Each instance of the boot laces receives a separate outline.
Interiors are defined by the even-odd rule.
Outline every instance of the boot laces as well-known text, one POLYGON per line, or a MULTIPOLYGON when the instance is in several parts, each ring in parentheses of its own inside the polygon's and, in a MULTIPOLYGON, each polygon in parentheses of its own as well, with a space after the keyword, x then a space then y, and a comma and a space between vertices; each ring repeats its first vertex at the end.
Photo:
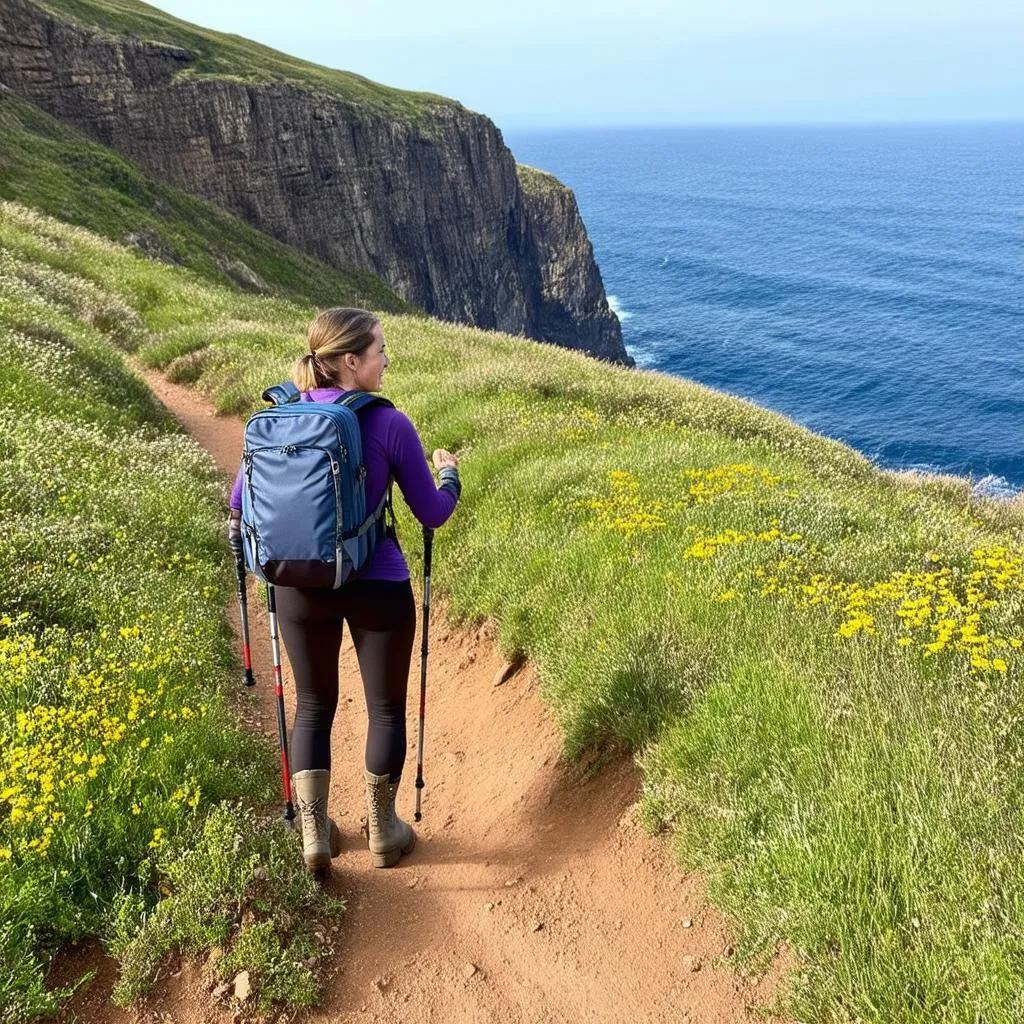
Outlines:
POLYGON ((319 835, 326 830, 326 800, 322 797, 318 797, 308 800, 299 797, 298 801, 300 813, 303 817, 304 822, 311 819, 315 832, 319 835))
POLYGON ((372 818, 371 823, 375 829, 380 830, 389 828, 391 824, 393 805, 390 798, 390 786, 376 785, 371 788, 371 812, 372 818))

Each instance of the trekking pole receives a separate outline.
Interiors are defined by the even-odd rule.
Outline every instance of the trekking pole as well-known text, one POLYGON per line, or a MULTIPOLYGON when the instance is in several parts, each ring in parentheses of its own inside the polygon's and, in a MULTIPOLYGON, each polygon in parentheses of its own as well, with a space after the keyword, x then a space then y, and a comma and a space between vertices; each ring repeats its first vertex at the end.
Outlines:
POLYGON ((250 687, 254 686, 256 682, 252 667, 249 628, 246 581, 246 569, 243 554, 240 547, 236 552, 236 570, 238 597, 240 612, 242 637, 243 641, 243 655, 244 671, 243 682, 245 686, 250 687))
POLYGON ((432 554, 433 530, 425 526, 423 530, 424 542, 424 601, 421 656, 421 672, 417 776, 415 786, 416 790, 415 821, 421 821, 421 794, 424 787, 423 772, 424 730, 428 644, 430 601, 430 589, 432 554))
POLYGON ((277 706, 277 717, 284 800, 284 817, 289 827, 293 828, 295 814, 292 801, 291 785, 284 703, 280 648, 279 644, 275 592, 274 586, 267 582, 267 600, 272 649, 274 681, 277 706))

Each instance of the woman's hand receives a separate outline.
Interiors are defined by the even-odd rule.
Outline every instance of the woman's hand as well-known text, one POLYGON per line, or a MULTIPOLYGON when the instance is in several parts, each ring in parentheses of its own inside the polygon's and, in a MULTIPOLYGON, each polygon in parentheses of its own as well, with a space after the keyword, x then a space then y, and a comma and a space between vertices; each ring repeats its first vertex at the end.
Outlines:
POLYGON ((432 459, 435 469, 440 470, 446 467, 450 467, 457 468, 458 463, 454 455, 444 449, 435 449, 432 455, 432 459))

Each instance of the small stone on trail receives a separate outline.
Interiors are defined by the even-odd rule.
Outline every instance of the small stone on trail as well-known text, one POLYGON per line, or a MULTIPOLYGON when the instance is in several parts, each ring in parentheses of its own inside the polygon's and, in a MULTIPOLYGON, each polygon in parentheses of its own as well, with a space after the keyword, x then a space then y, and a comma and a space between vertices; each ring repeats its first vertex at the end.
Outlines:
POLYGON ((463 976, 468 980, 477 974, 478 968, 474 963, 468 962, 463 966, 462 971, 463 976))
POLYGON ((215 986, 212 991, 212 997, 219 1000, 225 997, 229 990, 229 985, 226 981, 222 981, 215 986))
POLYGON ((249 997, 251 993, 251 989, 250 976, 248 971, 244 970, 234 977, 233 988, 234 995, 237 1000, 243 1001, 249 997))
POLYGON ((406 882, 407 888, 415 888, 418 884, 420 880, 418 876, 413 876, 406 882))
POLYGON ((533 926, 532 929, 533 932, 538 932, 543 929, 544 925, 542 921, 536 921, 533 926))
POLYGON ((687 929, 691 927, 693 922, 692 923, 692 918, 687 917, 683 919, 681 923, 683 928, 687 929))
POLYGON ((693 973, 698 972, 701 968, 701 962, 700 958, 692 955, 687 955, 682 958, 683 966, 693 973))
POLYGON ((493 911, 495 904, 492 902, 488 902, 484 904, 485 910, 489 911, 493 911))
POLYGON ((492 680, 492 685, 496 687, 505 683, 508 679, 512 677, 522 664, 522 659, 517 659, 504 662, 495 674, 492 680))

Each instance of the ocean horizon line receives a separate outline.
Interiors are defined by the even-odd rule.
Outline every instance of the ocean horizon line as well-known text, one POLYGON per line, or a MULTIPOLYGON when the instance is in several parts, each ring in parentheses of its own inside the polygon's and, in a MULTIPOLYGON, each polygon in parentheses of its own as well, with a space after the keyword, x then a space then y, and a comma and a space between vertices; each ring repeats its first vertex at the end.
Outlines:
POLYGON ((963 118, 946 117, 907 119, 867 119, 833 120, 829 119, 706 121, 701 120, 687 121, 663 120, 626 122, 621 121, 561 123, 539 123, 503 122, 497 117, 492 118, 503 133, 541 133, 607 131, 625 131, 645 129, 765 129, 828 128, 971 127, 1024 127, 1024 116, 1007 117, 963 118))

